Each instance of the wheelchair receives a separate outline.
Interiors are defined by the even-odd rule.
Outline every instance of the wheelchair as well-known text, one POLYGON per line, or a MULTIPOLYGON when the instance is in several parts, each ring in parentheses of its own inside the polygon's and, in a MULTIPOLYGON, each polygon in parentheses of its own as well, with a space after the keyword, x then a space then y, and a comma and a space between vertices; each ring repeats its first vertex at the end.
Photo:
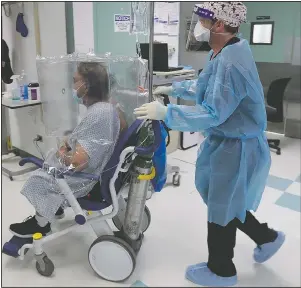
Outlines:
POLYGON ((26 163, 32 163, 45 170, 55 178, 66 200, 66 204, 73 209, 75 216, 73 225, 60 231, 52 233, 44 237, 38 233, 34 234, 32 238, 19 238, 14 236, 4 244, 2 251, 6 255, 23 260, 29 249, 33 249, 38 273, 47 277, 51 276, 55 268, 53 263, 43 250, 43 244, 66 234, 84 225, 90 224, 97 237, 90 247, 88 253, 88 259, 91 267, 99 277, 112 282, 121 282, 127 280, 132 274, 135 268, 137 256, 142 244, 144 233, 150 225, 151 217, 149 209, 145 206, 147 190, 151 180, 155 175, 155 170, 151 161, 153 154, 159 146, 162 140, 159 121, 149 121, 143 122, 137 119, 129 128, 122 132, 116 145, 114 151, 101 176, 94 175, 82 172, 74 172, 66 175, 97 181, 97 183, 87 196, 76 199, 64 178, 54 167, 46 167, 42 160, 32 157, 22 159, 19 163, 21 167, 26 163), (153 137, 151 142, 140 142, 142 133, 144 138, 151 130, 153 137), (108 219, 112 219, 118 231, 113 232, 107 222, 108 219), (138 163, 148 162, 149 169, 140 166, 134 161, 139 158, 138 163), (103 215, 102 210, 112 206, 112 211, 103 215))

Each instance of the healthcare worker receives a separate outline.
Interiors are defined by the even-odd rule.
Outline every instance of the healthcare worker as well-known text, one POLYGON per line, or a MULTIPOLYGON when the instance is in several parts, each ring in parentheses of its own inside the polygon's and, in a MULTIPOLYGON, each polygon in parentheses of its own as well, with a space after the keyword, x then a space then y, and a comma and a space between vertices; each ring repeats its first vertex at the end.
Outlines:
POLYGON ((236 269, 233 260, 237 228, 249 236, 257 246, 254 251, 253 257, 256 262, 263 263, 273 256, 283 244, 286 235, 271 229, 265 224, 261 224, 250 211, 256 211, 261 200, 269 172, 271 161, 269 148, 265 134, 266 124, 266 117, 263 90, 252 54, 248 42, 236 36, 242 23, 246 21, 246 6, 241 2, 206 2, 201 5, 196 5, 191 23, 197 23, 193 29, 195 37, 187 37, 192 41, 208 41, 212 49, 209 54, 207 65, 196 80, 191 80, 180 82, 174 82, 171 87, 158 87, 153 94, 164 94, 184 99, 195 100, 196 106, 186 106, 170 104, 166 107, 157 101, 146 104, 136 109, 135 114, 141 119, 164 120, 168 127, 173 130, 194 132, 203 131, 206 137, 200 148, 196 165, 195 184, 208 208, 208 248, 209 256, 208 261, 190 266, 186 269, 186 278, 194 283, 205 286, 231 286, 237 283, 236 269), (194 17, 199 18, 195 22, 194 17))

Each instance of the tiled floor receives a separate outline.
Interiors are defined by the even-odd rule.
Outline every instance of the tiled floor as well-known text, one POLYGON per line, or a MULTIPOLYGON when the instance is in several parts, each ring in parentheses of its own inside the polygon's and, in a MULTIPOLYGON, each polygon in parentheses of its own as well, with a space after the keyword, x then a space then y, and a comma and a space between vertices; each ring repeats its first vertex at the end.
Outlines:
MULTIPOLYGON (((154 194, 147 204, 152 214, 152 223, 146 233, 143 245, 137 259, 137 264, 135 272, 127 282, 119 284, 107 282, 95 276, 90 267, 87 258, 87 252, 92 241, 89 231, 85 229, 65 236, 46 245, 45 250, 56 266, 55 274, 50 278, 41 277, 35 270, 33 257, 31 253, 23 262, 3 256, 2 266, 3 286, 51 287, 75 287, 79 286, 116 287, 146 287, 163 286, 196 287, 184 278, 184 272, 187 265, 207 260, 206 236, 207 238, 206 208, 194 186, 194 166, 197 152, 194 148, 184 152, 179 150, 169 156, 169 164, 180 165, 182 172, 181 186, 177 188, 167 187, 160 193, 154 194)), ((243 234, 238 232, 234 260, 237 268, 239 280, 238 287, 265 286, 269 287, 290 286, 300 287, 301 283, 300 278, 300 201, 301 197, 300 188, 300 140, 282 138, 282 153, 281 157, 272 152, 272 165, 266 189, 259 209, 256 214, 259 220, 268 222, 271 227, 284 231, 287 237, 284 246, 270 261, 263 265, 255 265, 252 258, 254 243, 243 234)), ((22 177, 11 183, 4 175, 2 187, 2 212, 3 218, 2 242, 6 241, 11 237, 7 229, 10 223, 22 220, 33 212, 32 208, 19 193, 26 177, 22 177)))

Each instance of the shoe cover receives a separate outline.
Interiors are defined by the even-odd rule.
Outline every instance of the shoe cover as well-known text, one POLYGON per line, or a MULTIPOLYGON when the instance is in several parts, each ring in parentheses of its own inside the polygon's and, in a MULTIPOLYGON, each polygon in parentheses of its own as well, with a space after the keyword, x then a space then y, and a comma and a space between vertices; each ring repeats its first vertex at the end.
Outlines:
POLYGON ((22 36, 23 37, 27 37, 28 33, 28 29, 24 22, 24 15, 23 13, 19 13, 17 17, 16 24, 16 31, 20 33, 22 36))
POLYGON ((261 245, 254 249, 254 255, 253 253, 254 260, 258 263, 262 263, 268 260, 280 249, 283 244, 285 240, 285 234, 282 232, 276 232, 278 233, 278 237, 272 242, 261 245))
POLYGON ((215 274, 207 267, 207 263, 201 263, 195 265, 189 266, 193 268, 189 268, 186 270, 186 274, 185 277, 190 281, 198 285, 204 286, 219 287, 233 286, 237 284, 237 277, 236 275, 231 277, 221 277, 215 274))
POLYGON ((190 270, 203 267, 207 266, 207 263, 205 262, 200 262, 202 263, 192 264, 194 265, 189 265, 186 270, 186 272, 190 270))

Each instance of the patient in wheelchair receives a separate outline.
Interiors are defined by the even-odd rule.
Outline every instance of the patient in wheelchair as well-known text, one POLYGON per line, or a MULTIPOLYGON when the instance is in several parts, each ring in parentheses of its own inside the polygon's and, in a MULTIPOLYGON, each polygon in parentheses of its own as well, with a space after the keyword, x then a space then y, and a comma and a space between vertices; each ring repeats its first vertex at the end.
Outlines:
MULTIPOLYGON (((87 110, 85 115, 81 121, 70 135, 65 139, 64 143, 60 148, 49 152, 46 159, 47 165, 58 168, 68 167, 73 166, 75 170, 93 174, 100 175, 111 157, 120 132, 126 123, 121 118, 120 111, 109 101, 109 77, 106 69, 102 64, 93 62, 80 62, 74 75, 73 92, 73 96, 76 101, 86 106, 87 110)), ((34 233, 40 232, 44 236, 51 232, 51 223, 57 218, 61 219, 64 215, 64 210, 61 208, 65 200, 54 178, 43 169, 39 169, 32 174, 25 184, 21 192, 35 208, 36 214, 27 218, 24 222, 10 225, 10 231, 15 235, 22 238, 32 237, 34 233)), ((65 176, 66 181, 73 192, 76 198, 85 197, 97 182, 69 176, 65 176)))

